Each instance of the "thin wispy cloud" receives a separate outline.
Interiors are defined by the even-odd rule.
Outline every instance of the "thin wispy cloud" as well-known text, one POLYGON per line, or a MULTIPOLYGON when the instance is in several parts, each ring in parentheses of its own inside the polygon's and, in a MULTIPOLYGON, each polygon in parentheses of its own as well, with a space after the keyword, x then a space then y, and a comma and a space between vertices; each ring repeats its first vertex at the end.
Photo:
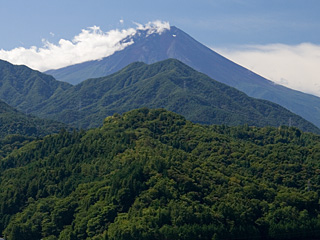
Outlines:
POLYGON ((315 95, 320 97, 320 46, 309 43, 304 43, 297 45, 274 44, 264 45, 239 46, 227 49, 213 49, 233 61, 253 71, 274 82, 297 90, 315 95))
POLYGON ((71 40, 64 39, 60 39, 57 44, 51 43, 50 41, 43 39, 43 46, 39 47, 34 46, 29 48, 20 47, 8 51, 1 49, 0 52, 0 59, 8 61, 14 64, 22 64, 37 70, 44 71, 51 69, 55 69, 87 61, 100 59, 111 55, 115 52, 123 49, 134 42, 132 41, 121 41, 134 34, 139 30, 148 30, 149 34, 155 32, 160 33, 166 29, 170 28, 169 22, 154 21, 144 25, 140 24, 136 24, 136 28, 130 28, 121 30, 117 29, 104 32, 97 25, 83 30, 71 40))

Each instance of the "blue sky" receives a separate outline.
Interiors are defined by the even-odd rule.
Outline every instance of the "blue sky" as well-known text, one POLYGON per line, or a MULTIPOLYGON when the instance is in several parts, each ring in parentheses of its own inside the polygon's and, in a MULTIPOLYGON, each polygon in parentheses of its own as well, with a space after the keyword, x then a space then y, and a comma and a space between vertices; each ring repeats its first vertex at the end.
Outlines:
POLYGON ((320 23, 319 19, 320 1, 316 0, 199 0, 163 0, 159 1, 145 0, 118 0, 114 1, 102 0, 58 0, 54 1, 40 0, 0 0, 1 5, 0 12, 0 28, 4 37, 0 38, 0 48, 8 50, 22 45, 26 47, 33 45, 37 46, 41 44, 41 39, 45 38, 53 41, 62 38, 70 39, 83 29, 95 25, 100 26, 102 30, 107 31, 114 28, 120 28, 119 20, 123 18, 125 26, 131 26, 133 22, 144 23, 155 20, 169 21, 171 25, 177 26, 206 45, 223 46, 238 44, 263 44, 274 43, 297 44, 304 42, 320 43, 320 23), (54 33, 56 37, 52 37, 50 33, 54 33))
MULTIPOLYGON (((0 40, 0 50, 5 51, 9 55, 11 50, 21 47, 28 49, 32 46, 39 48, 44 46, 44 40, 57 45, 61 39, 70 40, 89 27, 99 26, 102 32, 107 32, 113 29, 127 29, 135 26, 134 22, 145 24, 150 21, 159 20, 166 21, 178 27, 202 43, 244 66, 261 74, 278 83, 303 91, 309 92, 320 96, 320 85, 317 87, 317 72, 315 68, 310 69, 310 65, 315 65, 318 69, 319 58, 318 54, 320 43, 320 0, 314 0, 175 0, 148 1, 144 0, 118 0, 114 1, 102 0, 58 0, 54 1, 40 0, 0 0, 0 27, 2 34, 0 40), (286 62, 286 57, 292 60, 296 58, 296 64, 281 66, 287 70, 276 70, 277 74, 270 75, 271 71, 278 65, 276 59, 286 62), (291 69, 297 66, 307 65, 298 75, 291 69), (314 74, 302 81, 300 76, 304 76, 307 71, 314 74), (299 75, 299 79, 292 80, 292 76, 299 75), (284 71, 292 71, 289 75, 283 74, 284 71)), ((28 58, 24 56, 19 59, 28 58)))

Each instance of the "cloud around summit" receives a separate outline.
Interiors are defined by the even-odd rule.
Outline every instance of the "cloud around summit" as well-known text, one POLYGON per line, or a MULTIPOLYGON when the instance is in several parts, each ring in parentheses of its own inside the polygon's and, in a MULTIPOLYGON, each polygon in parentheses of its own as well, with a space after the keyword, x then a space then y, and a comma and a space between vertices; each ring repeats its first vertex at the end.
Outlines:
POLYGON ((96 60, 112 55, 115 52, 123 49, 134 42, 130 41, 122 42, 122 40, 134 34, 139 30, 148 30, 150 34, 155 32, 160 33, 166 29, 170 28, 169 22, 155 21, 144 25, 140 24, 136 24, 136 28, 130 28, 121 30, 117 29, 104 32, 97 25, 83 30, 71 40, 64 39, 60 39, 56 45, 45 39, 42 40, 44 46, 40 47, 35 46, 28 48, 20 47, 10 50, 0 50, 0 59, 8 61, 13 64, 20 64, 25 65, 35 70, 44 71, 51 69, 56 69, 75 64, 87 61, 96 60))

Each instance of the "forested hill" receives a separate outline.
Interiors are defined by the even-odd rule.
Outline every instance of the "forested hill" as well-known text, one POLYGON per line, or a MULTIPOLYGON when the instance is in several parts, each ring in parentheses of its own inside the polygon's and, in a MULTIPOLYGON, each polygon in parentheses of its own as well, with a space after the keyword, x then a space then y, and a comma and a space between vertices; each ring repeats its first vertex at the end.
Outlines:
POLYGON ((33 116, 27 115, 23 113, 18 111, 0 100, 0 139, 1 139, 9 135, 16 134, 20 135, 38 137, 43 136, 54 133, 58 133, 62 128, 70 128, 65 124, 50 120, 41 119, 33 116))
POLYGON ((106 77, 87 80, 53 96, 31 110, 38 116, 44 117, 86 128, 99 126, 105 117, 112 115, 143 107, 154 108, 164 108, 182 115, 193 122, 205 124, 247 125, 260 126, 278 126, 291 124, 305 131, 320 133, 319 129, 311 123, 280 106, 265 100, 254 99, 239 91, 222 83, 218 82, 175 59, 170 59, 149 65, 139 62, 133 63, 118 72, 106 77))
POLYGON ((30 108, 46 100, 58 92, 63 91, 72 86, 68 83, 57 81, 53 77, 31 69, 26 66, 20 65, 14 65, 8 62, 4 61, 0 59, 0 99, 4 101, 9 104, 9 105, 25 112, 29 111, 30 108))
POLYGON ((69 133, 65 131, 28 144, 1 159, 0 172, 0 230, 9 240, 40 239, 48 240, 59 239, 97 239, 120 240, 137 239, 142 240, 157 239, 198 240, 228 239, 320 239, 319 199, 320 183, 319 172, 320 166, 320 136, 302 132, 296 128, 203 126, 186 121, 184 117, 164 110, 139 109, 121 115, 117 114, 107 118, 101 128, 78 132, 69 133))

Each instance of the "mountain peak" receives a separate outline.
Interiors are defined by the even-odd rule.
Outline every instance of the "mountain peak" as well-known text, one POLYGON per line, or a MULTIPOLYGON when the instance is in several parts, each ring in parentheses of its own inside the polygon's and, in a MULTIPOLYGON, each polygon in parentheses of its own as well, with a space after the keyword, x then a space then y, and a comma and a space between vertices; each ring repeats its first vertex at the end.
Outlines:
POLYGON ((177 59, 196 70, 205 74, 218 81, 234 87, 252 97, 268 100, 276 103, 305 118, 320 127, 320 98, 299 92, 276 84, 252 72, 229 60, 200 43, 184 32, 175 26, 165 28, 161 28, 161 34, 156 34, 160 31, 153 31, 153 34, 149 35, 147 30, 143 28, 135 34, 126 40, 132 43, 122 50, 114 53, 114 54, 99 61, 93 61, 71 66, 64 68, 46 72, 52 74, 56 79, 76 84, 86 79, 106 76, 116 72, 133 62, 143 62, 149 64, 171 58, 177 59))
POLYGON ((159 21, 150 22, 145 25, 138 24, 138 26, 137 30, 143 30, 143 31, 147 30, 147 36, 152 34, 155 33, 160 34, 160 35, 167 30, 170 30, 170 26, 169 22, 164 22, 157 20, 159 21))
POLYGON ((137 24, 137 27, 133 34, 128 35, 128 36, 120 41, 120 44, 129 43, 127 46, 131 44, 133 44, 140 39, 148 38, 149 36, 160 35, 168 31, 170 31, 171 27, 169 23, 168 22, 164 22, 156 21, 154 22, 150 22, 145 25, 139 24, 137 24))

